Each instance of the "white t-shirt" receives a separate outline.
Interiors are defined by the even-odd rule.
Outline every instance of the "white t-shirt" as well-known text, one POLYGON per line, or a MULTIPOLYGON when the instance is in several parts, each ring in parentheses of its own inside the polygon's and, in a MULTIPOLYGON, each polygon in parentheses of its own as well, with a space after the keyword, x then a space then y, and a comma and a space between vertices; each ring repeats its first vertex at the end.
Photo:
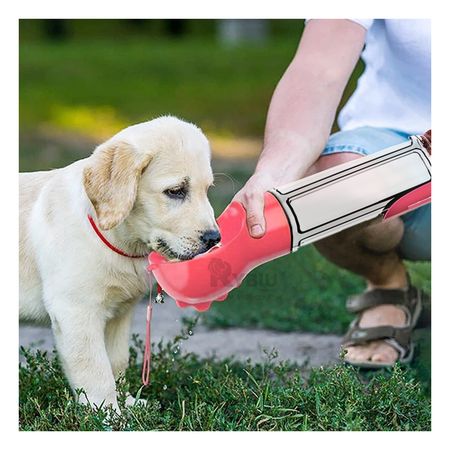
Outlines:
POLYGON ((351 19, 367 29, 366 44, 362 57, 366 65, 365 71, 359 79, 356 90, 339 114, 338 123, 342 131, 364 126, 385 127, 413 134, 420 134, 431 128, 431 31, 430 20, 422 19, 415 20, 405 19, 351 19))

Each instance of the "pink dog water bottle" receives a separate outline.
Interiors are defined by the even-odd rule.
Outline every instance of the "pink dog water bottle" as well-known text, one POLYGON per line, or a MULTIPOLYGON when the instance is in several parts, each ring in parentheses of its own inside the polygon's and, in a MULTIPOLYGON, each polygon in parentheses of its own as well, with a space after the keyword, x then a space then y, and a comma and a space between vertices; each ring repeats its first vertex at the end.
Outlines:
POLYGON ((213 300, 224 300, 230 290, 238 286, 249 271, 260 264, 291 252, 291 236, 290 227, 286 216, 280 204, 272 194, 266 192, 264 209, 267 227, 267 233, 260 239, 253 239, 248 232, 246 222, 246 213, 241 203, 232 202, 225 210, 217 220, 221 235, 221 243, 211 249, 206 253, 196 256, 192 260, 173 263, 168 261, 158 253, 152 252, 149 257, 149 268, 166 293, 176 300, 177 304, 182 307, 191 305, 200 311, 208 309, 213 300))
POLYGON ((239 202, 232 202, 217 220, 222 239, 220 244, 188 261, 170 262, 154 251, 149 256, 149 267, 160 286, 182 307, 191 306, 200 311, 208 309, 212 301, 221 301, 225 299, 229 291, 237 287, 252 269, 266 262, 294 251, 301 247, 360 223, 379 217, 385 219, 408 212, 431 201, 431 136, 413 136, 406 142, 329 169, 265 193, 265 204, 266 234, 261 238, 252 238, 248 233, 245 210, 239 202))

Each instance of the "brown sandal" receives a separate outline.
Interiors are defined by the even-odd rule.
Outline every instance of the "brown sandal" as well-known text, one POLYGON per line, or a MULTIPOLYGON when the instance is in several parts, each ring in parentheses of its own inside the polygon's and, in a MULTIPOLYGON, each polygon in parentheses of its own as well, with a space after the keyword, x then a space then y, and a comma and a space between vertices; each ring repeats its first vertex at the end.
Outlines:
MULTIPOLYGON (((357 318, 351 323, 349 329, 343 339, 342 346, 345 347, 367 343, 373 341, 382 339, 389 345, 399 352, 399 359, 395 362, 406 363, 411 362, 414 351, 414 346, 412 340, 412 331, 416 325, 422 309, 422 292, 418 289, 414 287, 408 281, 408 288, 403 290, 401 289, 375 289, 367 291, 357 296, 353 296, 348 299, 346 304, 348 312, 359 313, 357 318), (404 310, 406 314, 406 325, 402 327, 397 327, 388 325, 366 328, 360 328, 359 323, 362 312, 372 307, 387 304, 395 305, 404 310)), ((392 367, 394 364, 368 361, 362 362, 349 360, 344 358, 344 362, 358 367, 367 368, 373 368, 392 367)))

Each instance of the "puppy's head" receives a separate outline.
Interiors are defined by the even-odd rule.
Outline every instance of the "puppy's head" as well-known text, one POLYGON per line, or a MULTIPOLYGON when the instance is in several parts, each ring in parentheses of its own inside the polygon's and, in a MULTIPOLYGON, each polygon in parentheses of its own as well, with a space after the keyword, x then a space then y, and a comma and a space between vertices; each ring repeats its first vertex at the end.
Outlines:
POLYGON ((207 192, 213 181, 210 163, 210 151, 208 141, 198 127, 173 117, 162 117, 157 119, 127 128, 97 148, 89 159, 83 174, 85 191, 96 211, 99 227, 104 230, 110 230, 122 224, 128 235, 126 240, 142 244, 163 254, 170 259, 189 259, 209 249, 219 241, 220 237, 212 208, 207 197, 207 192))

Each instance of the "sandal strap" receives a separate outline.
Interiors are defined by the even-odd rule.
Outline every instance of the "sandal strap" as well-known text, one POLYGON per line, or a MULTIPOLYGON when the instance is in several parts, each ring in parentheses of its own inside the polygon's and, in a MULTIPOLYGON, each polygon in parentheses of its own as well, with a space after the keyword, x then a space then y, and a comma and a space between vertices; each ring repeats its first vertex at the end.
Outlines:
POLYGON ((349 297, 346 303, 347 310, 352 313, 359 313, 371 307, 388 304, 405 306, 410 309, 410 304, 415 295, 414 288, 411 287, 406 290, 394 289, 375 289, 367 291, 359 295, 349 297))
POLYGON ((382 339, 394 339, 406 352, 410 345, 412 329, 411 327, 404 327, 382 326, 367 328, 361 328, 356 325, 350 327, 343 339, 343 345, 356 345, 382 339))

